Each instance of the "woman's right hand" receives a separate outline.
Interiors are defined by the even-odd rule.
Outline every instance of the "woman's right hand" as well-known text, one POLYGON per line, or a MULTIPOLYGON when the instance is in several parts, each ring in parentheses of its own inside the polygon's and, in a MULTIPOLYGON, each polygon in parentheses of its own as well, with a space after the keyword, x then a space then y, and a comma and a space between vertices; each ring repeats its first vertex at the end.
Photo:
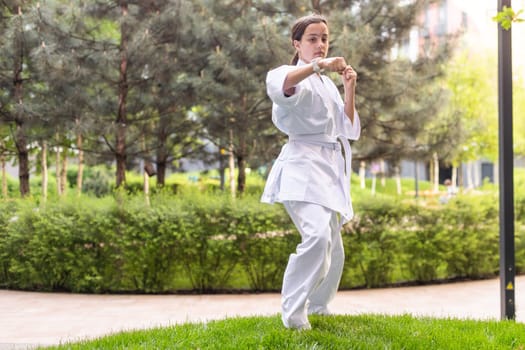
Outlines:
POLYGON ((345 70, 347 66, 345 59, 342 57, 331 57, 327 58, 324 58, 318 61, 318 66, 326 71, 335 72, 342 74, 345 70))

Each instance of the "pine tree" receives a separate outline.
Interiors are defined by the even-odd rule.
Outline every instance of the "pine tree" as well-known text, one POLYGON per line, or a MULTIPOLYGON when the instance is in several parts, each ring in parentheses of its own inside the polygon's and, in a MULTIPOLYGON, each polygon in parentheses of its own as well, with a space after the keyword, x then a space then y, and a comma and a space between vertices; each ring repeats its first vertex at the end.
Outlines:
POLYGON ((154 159, 157 164, 158 184, 163 185, 167 166, 170 162, 200 151, 202 145, 199 121, 192 117, 191 109, 198 103, 194 85, 206 63, 205 57, 208 53, 203 49, 202 41, 193 34, 204 29, 198 27, 202 21, 191 3, 186 1, 142 2, 129 6, 125 21, 117 21, 119 15, 115 9, 120 8, 122 12, 124 3, 111 7, 109 3, 66 2, 54 0, 39 8, 41 31, 45 45, 35 52, 38 62, 39 73, 47 85, 45 100, 49 102, 45 106, 47 117, 52 118, 64 143, 73 143, 75 138, 67 130, 76 130, 77 150, 81 153, 85 148, 92 159, 95 154, 97 162, 108 160, 107 155, 113 155, 117 162, 117 183, 123 183, 123 164, 130 166, 138 156, 145 158, 147 164, 154 159), (122 32, 126 28, 130 31, 129 38, 124 40, 122 32), (127 20, 134 25, 125 25, 127 20), (119 97, 115 96, 114 91, 118 91, 119 97))
POLYGON ((53 66, 50 70, 62 76, 56 80, 48 80, 51 90, 59 96, 67 96, 72 103, 78 103, 77 107, 66 112, 69 122, 74 124, 77 131, 84 129, 87 133, 76 132, 77 148, 101 153, 102 159, 107 155, 112 155, 116 163, 116 187, 125 184, 127 166, 133 161, 134 156, 143 152, 140 142, 146 122, 144 116, 143 93, 147 86, 146 70, 148 66, 147 53, 154 51, 149 47, 153 45, 148 26, 152 17, 156 17, 161 9, 155 1, 137 3, 130 1, 96 1, 87 3, 82 1, 56 2, 57 6, 45 19, 48 38, 55 50, 50 55, 61 58, 61 67, 53 66))
MULTIPOLYGON (((267 6, 263 10, 257 7, 257 2, 247 1, 238 1, 234 3, 226 1, 205 2, 204 11, 209 34, 207 66, 203 70, 202 87, 199 91, 203 92, 208 112, 204 123, 210 139, 221 149, 228 149, 236 159, 238 173, 237 188, 240 193, 244 193, 246 181, 246 168, 257 152, 264 152, 264 135, 268 129, 274 130, 269 117, 271 106, 266 94, 265 83, 266 74, 269 68, 276 65, 279 58, 283 57, 281 33, 276 33, 271 16, 271 8, 267 6)), ((269 133, 273 136, 277 133, 273 131, 269 133)))
MULTIPOLYGON (((432 144, 428 143, 427 129, 443 101, 441 88, 435 84, 437 78, 442 74, 440 62, 446 57, 446 48, 438 55, 423 58, 415 62, 392 55, 392 50, 406 41, 410 30, 416 25, 416 16, 426 1, 414 1, 410 4, 403 4, 400 0, 326 2, 305 0, 301 1, 241 1, 229 6, 224 2, 216 2, 208 7, 216 15, 210 22, 210 31, 215 34, 207 72, 211 72, 211 82, 206 80, 207 96, 214 96, 209 105, 214 109, 213 118, 206 124, 217 140, 227 141, 230 130, 239 169, 239 187, 242 192, 243 162, 251 157, 252 145, 266 136, 276 144, 280 144, 278 134, 270 131, 268 99, 265 95, 264 76, 270 68, 279 64, 287 64, 293 52, 289 36, 291 25, 297 17, 315 12, 323 14, 328 20, 331 33, 331 56, 343 56, 358 71, 357 108, 361 116, 363 129, 362 137, 355 147, 354 161, 386 159, 395 164, 403 157, 413 156, 416 151, 419 157, 427 157, 444 143, 445 137, 436 135, 432 144)), ((340 80, 334 75, 335 82, 340 80)))
POLYGON ((0 94, 0 120, 5 125, 9 125, 16 150, 18 163, 20 193, 23 198, 30 194, 29 180, 30 176, 30 162, 31 126, 38 120, 32 111, 32 105, 35 101, 31 99, 32 92, 35 87, 32 74, 32 63, 30 53, 33 48, 38 45, 38 34, 35 29, 35 19, 33 10, 32 1, 2 1, 0 5, 0 16, 2 20, 0 24, 0 90, 10 92, 6 94, 0 94))
MULTIPOLYGON (((91 41, 88 36, 80 37, 78 27, 83 27, 80 20, 82 8, 75 3, 58 0, 48 1, 38 6, 37 10, 38 18, 38 30, 40 34, 41 45, 31 53, 35 63, 35 69, 42 87, 39 92, 40 103, 37 108, 47 127, 43 134, 41 143, 49 146, 55 153, 56 178, 58 195, 64 194, 67 187, 67 181, 66 177, 68 160, 73 155, 78 154, 77 193, 81 194, 84 160, 84 147, 87 146, 91 152, 101 152, 84 143, 84 137, 89 134, 94 122, 92 117, 96 110, 92 101, 96 99, 93 87, 97 81, 94 73, 96 65, 90 57, 90 52, 94 49, 91 41)), ((46 165, 42 162, 42 172, 46 165)))
POLYGON ((198 7, 192 2, 177 0, 165 1, 163 7, 158 10, 158 15, 153 17, 149 26, 153 44, 149 46, 149 52, 145 53, 143 65, 147 67, 144 100, 144 105, 150 116, 146 134, 148 159, 154 159, 156 167, 157 184, 162 187, 165 183, 165 175, 169 164, 186 157, 202 157, 203 139, 202 125, 192 110, 199 105, 199 93, 196 86, 201 72, 205 67, 207 53, 204 48, 203 42, 200 36, 204 36, 203 19, 198 7))
POLYGON ((428 131, 428 126, 438 113, 439 108, 444 101, 443 92, 436 83, 442 72, 441 62, 447 57, 448 47, 443 47, 439 54, 429 57, 422 57, 416 61, 411 61, 407 58, 392 55, 392 50, 400 46, 407 40, 410 30, 417 26, 416 19, 426 2, 413 0, 410 4, 397 0, 385 1, 347 1, 343 4, 338 2, 311 2, 318 4, 318 10, 328 17, 332 30, 331 55, 341 55, 358 71, 357 100, 357 108, 361 116, 363 132, 360 140, 355 146, 355 162, 378 159, 386 159, 395 164, 403 157, 412 157, 417 153, 416 157, 426 157, 442 144, 437 139, 435 145, 428 144, 425 135, 428 131))
MULTIPOLYGON (((289 36, 292 23, 297 17, 317 11, 328 17, 331 34, 331 55, 343 55, 358 73, 357 106, 363 125, 362 139, 354 146, 356 161, 383 158, 393 162, 412 153, 416 145, 424 158, 446 143, 446 133, 429 134, 426 130, 437 112, 442 94, 432 84, 440 74, 439 57, 422 59, 415 62, 393 57, 390 51, 405 40, 424 1, 415 1, 408 5, 399 0, 339 1, 292 0, 194 1, 171 0, 158 1, 49 0, 37 6, 35 2, 25 2, 27 9, 18 14, 17 1, 4 1, 0 7, 0 32, 0 84, 12 94, 0 96, 1 121, 17 130, 16 144, 21 161, 33 138, 47 143, 50 147, 62 145, 88 151, 88 158, 97 163, 115 161, 117 165, 117 185, 125 183, 125 169, 135 165, 138 157, 157 162, 158 182, 163 183, 168 164, 189 154, 205 159, 203 135, 220 149, 232 149, 239 171, 237 188, 242 192, 245 187, 245 168, 266 164, 275 157, 285 138, 271 123, 271 103, 266 95, 265 78, 269 69, 289 62, 293 52, 289 36), (25 46, 22 61, 13 54, 22 42, 25 46), (57 131, 61 141, 54 141, 57 131), (27 96, 37 96, 37 102, 27 96)), ((28 189, 29 163, 20 161, 21 186, 28 189)))

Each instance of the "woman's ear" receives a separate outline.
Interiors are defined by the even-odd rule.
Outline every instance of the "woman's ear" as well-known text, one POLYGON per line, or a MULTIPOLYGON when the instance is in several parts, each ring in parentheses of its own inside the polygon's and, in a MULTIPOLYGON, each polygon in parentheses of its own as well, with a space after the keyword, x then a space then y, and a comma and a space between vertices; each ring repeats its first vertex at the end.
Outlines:
POLYGON ((293 45, 296 50, 299 51, 300 47, 300 41, 297 40, 293 40, 293 45))

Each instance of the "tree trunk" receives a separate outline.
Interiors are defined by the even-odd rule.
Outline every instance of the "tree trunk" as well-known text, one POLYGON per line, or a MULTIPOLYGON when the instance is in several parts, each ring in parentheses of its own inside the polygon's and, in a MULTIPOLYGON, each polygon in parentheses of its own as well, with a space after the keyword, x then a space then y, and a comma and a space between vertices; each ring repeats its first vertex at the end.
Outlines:
MULTIPOLYGON (((146 204, 148 206, 150 206, 149 188, 150 188, 149 184, 149 180, 150 176, 149 171, 152 171, 151 167, 151 163, 146 159, 143 160, 144 166, 142 167, 143 175, 143 188, 146 204)), ((144 134, 143 134, 141 138, 142 140, 142 150, 145 155, 146 151, 146 138, 144 134)))
POLYGON ((381 181, 381 186, 384 187, 386 186, 386 164, 383 158, 382 160, 381 158, 380 163, 381 181))
POLYGON ((6 163, 6 159, 5 155, 1 154, 0 157, 0 163, 2 178, 2 197, 6 199, 8 195, 7 188, 7 182, 6 163))
POLYGON ((29 161, 29 152, 27 148, 27 140, 25 135, 25 131, 22 123, 17 122, 16 146, 18 155, 19 167, 19 179, 20 193, 22 197, 27 197, 30 193, 30 187, 29 180, 30 176, 29 161))
POLYGON ((359 174, 360 182, 360 186, 362 189, 366 188, 366 181, 365 177, 366 173, 366 165, 365 161, 361 161, 360 164, 359 174))
POLYGON ((318 0, 312 0, 311 3, 312 7, 315 11, 316 12, 320 14, 322 13, 321 5, 320 2, 322 1, 318 0))
MULTIPOLYGON (((15 109, 16 136, 15 140, 19 164, 19 181, 20 193, 23 198, 30 194, 30 188, 29 179, 30 175, 29 162, 29 153, 27 147, 27 140, 25 132, 23 109, 23 79, 22 75, 23 69, 24 55, 23 42, 19 35, 14 35, 14 43, 15 51, 13 71, 14 97, 14 103, 18 105, 15 109)), ((22 9, 19 4, 16 8, 20 18, 20 33, 23 31, 21 17, 22 13, 22 9)))
POLYGON ((65 146, 62 151, 62 162, 61 166, 60 175, 61 194, 64 195, 66 194, 67 186, 67 167, 68 163, 67 154, 67 149, 65 146))
POLYGON ((429 162, 429 182, 431 186, 431 191, 433 191, 435 175, 434 177, 434 171, 435 169, 433 161, 433 157, 432 157, 429 162))
POLYGON ((239 193, 242 194, 244 193, 246 182, 245 158, 244 156, 239 154, 237 157, 238 174, 237 183, 239 193))
POLYGON ((163 126, 163 119, 161 119, 159 127, 157 134, 158 143, 158 147, 156 153, 157 183, 157 187, 165 186, 165 181, 168 159, 168 153, 166 149, 167 140, 168 136, 166 132, 167 128, 163 126))
MULTIPOLYGON (((239 193, 242 195, 244 192, 246 185, 246 160, 247 152, 246 137, 242 130, 238 134, 237 164, 238 168, 237 188, 239 193)), ((247 116, 247 98, 246 94, 243 94, 241 99, 242 107, 242 114, 247 116)))
POLYGON ((48 192, 48 177, 47 156, 47 142, 43 140, 41 147, 41 157, 42 179, 42 196, 45 202, 46 198, 47 200, 48 192))
POLYGON ((235 171, 234 148, 233 143, 233 131, 231 128, 229 132, 230 134, 229 156, 229 180, 231 193, 233 198, 235 198, 236 194, 235 181, 234 171, 235 171))
POLYGON ((397 191, 397 194, 400 195, 402 194, 401 178, 400 173, 400 169, 398 165, 396 165, 394 169, 395 173, 395 179, 397 191))
POLYGON ((165 186, 165 180, 167 165, 167 157, 168 156, 164 155, 161 157, 157 156, 156 162, 157 174, 156 173, 157 179, 157 187, 161 187, 165 186))
POLYGON ((61 166, 61 150, 59 144, 60 144, 59 139, 59 135, 60 134, 56 133, 56 139, 55 158, 56 162, 55 167, 55 178, 56 182, 57 194, 59 197, 62 196, 62 189, 60 172, 61 166))
POLYGON ((127 74, 128 58, 128 27, 126 23, 126 17, 128 13, 128 6, 127 1, 121 1, 120 4, 122 15, 120 50, 120 65, 119 88, 118 113, 116 123, 117 127, 116 136, 116 188, 126 183, 126 162, 127 158, 126 149, 127 113, 126 107, 128 90, 127 74))
POLYGON ((143 174, 143 188, 145 197, 146 205, 149 206, 150 206, 149 187, 149 176, 148 174, 144 169, 143 174))
POLYGON ((458 187, 465 187, 465 181, 463 171, 464 171, 463 164, 460 164, 458 167, 457 178, 458 176, 458 187))
POLYGON ((237 181, 237 187, 239 194, 243 194, 245 190, 246 184, 246 143, 245 136, 241 134, 239 137, 239 149, 237 155, 238 176, 237 181))
POLYGON ((434 152, 433 155, 433 164, 434 172, 433 170, 434 179, 433 186, 433 190, 435 193, 439 192, 439 160, 437 152, 434 152))
POLYGON ((225 186, 225 168, 226 170, 225 157, 226 151, 221 147, 219 151, 219 166, 220 186, 220 190, 224 192, 225 186))
MULTIPOLYGON (((82 135, 79 131, 77 134, 77 148, 79 153, 78 154, 78 167, 76 183, 77 191, 77 195, 81 195, 82 191, 83 181, 84 156, 83 145, 83 139, 82 135)), ((79 123, 77 119, 77 124, 79 123)))

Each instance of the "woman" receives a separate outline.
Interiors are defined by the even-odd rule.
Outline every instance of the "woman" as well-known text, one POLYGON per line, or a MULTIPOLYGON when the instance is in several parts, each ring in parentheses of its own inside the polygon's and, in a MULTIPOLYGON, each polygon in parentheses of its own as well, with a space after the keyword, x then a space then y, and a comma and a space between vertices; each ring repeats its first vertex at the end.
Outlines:
POLYGON ((348 139, 357 140, 360 134, 360 120, 355 108, 355 91, 357 74, 342 56, 326 58, 329 46, 329 32, 326 19, 319 15, 310 15, 297 20, 292 29, 292 44, 296 51, 291 65, 284 65, 270 71, 267 76, 267 92, 273 103, 272 120, 276 127, 289 136, 289 142, 284 146, 269 175, 261 201, 267 203, 282 202, 301 235, 302 240, 295 253, 291 255, 283 278, 282 295, 282 319, 285 327, 302 330, 311 328, 307 314, 328 314, 328 304, 336 294, 343 268, 344 256, 341 234, 342 225, 353 217, 350 194, 351 151, 348 139), (322 72, 339 72, 344 86, 344 101, 333 81, 322 72))

